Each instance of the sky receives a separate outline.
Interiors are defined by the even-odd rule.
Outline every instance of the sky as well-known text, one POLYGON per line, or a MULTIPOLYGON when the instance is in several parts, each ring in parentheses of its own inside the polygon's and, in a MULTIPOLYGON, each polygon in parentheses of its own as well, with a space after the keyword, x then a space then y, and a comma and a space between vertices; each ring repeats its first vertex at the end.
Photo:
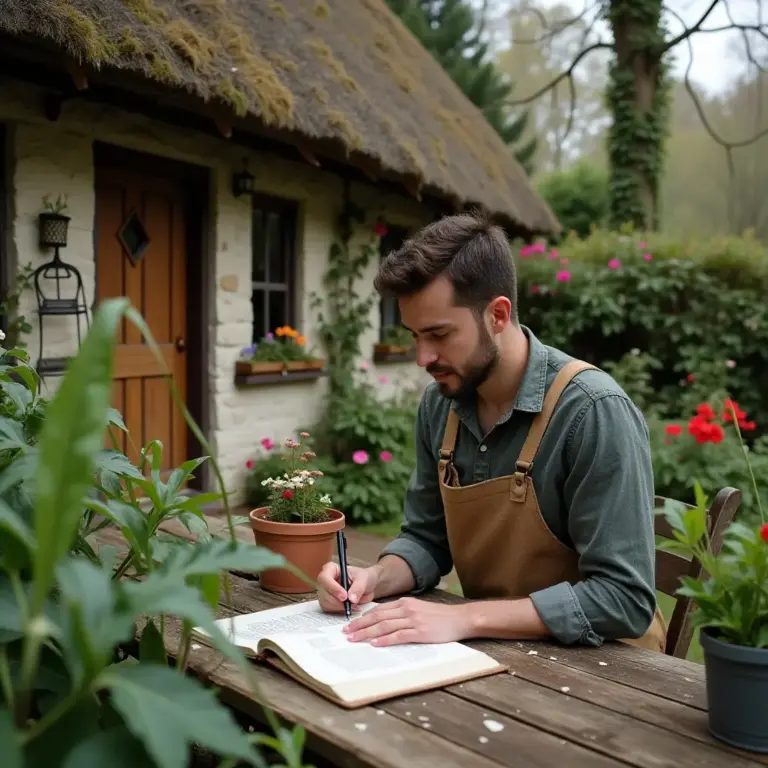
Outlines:
MULTIPOLYGON (((695 35, 691 38, 694 61, 690 77, 701 90, 712 93, 722 93, 735 78, 744 71, 744 66, 729 49, 729 44, 737 43, 743 50, 741 32, 731 31, 695 35)), ((760 3, 763 7, 763 21, 768 25, 768 0, 728 0, 727 6, 735 23, 757 23, 760 3)), ((688 26, 694 25, 711 4, 711 0, 666 0, 665 5, 683 18, 688 26)), ((721 0, 717 8, 709 16, 703 26, 712 28, 729 25, 725 0, 721 0)), ((681 44, 676 48, 675 75, 682 77, 690 61, 690 56, 687 44, 681 44)), ((584 0, 559 0, 571 6, 577 15, 584 7, 584 0)), ((671 34, 679 34, 683 28, 673 16, 669 16, 671 34)), ((535 0, 535 5, 539 8, 555 5, 558 0, 535 0)), ((482 5, 482 0, 472 0, 477 5, 482 5)), ((503 0, 495 0, 497 4, 503 5, 503 0)), ((757 37, 753 35, 752 40, 756 44, 757 37)), ((518 1, 510 5, 519 5, 518 1)))

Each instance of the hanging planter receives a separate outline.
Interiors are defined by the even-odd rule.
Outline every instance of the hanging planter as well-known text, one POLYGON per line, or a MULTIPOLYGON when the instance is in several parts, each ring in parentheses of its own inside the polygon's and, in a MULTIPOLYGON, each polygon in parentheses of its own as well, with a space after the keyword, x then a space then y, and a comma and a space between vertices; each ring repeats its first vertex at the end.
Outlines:
POLYGON ((55 203, 51 202, 47 194, 43 199, 43 211, 38 214, 39 234, 39 243, 41 247, 48 248, 52 247, 58 248, 67 246, 68 238, 68 228, 71 217, 61 213, 67 208, 66 196, 59 195, 55 203))

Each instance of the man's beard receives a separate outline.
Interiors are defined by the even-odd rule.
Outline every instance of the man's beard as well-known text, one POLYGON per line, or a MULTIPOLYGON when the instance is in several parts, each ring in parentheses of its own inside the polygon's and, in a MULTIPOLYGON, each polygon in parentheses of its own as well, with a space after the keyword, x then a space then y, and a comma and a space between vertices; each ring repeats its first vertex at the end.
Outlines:
POLYGON ((429 374, 442 373, 452 374, 459 377, 459 386, 455 388, 451 387, 447 382, 438 382, 438 388, 444 397, 455 400, 465 400, 473 398, 477 390, 487 379, 493 371, 498 363, 499 353, 484 325, 478 321, 480 339, 476 348, 467 363, 465 373, 460 373, 452 368, 437 364, 426 367, 429 374))

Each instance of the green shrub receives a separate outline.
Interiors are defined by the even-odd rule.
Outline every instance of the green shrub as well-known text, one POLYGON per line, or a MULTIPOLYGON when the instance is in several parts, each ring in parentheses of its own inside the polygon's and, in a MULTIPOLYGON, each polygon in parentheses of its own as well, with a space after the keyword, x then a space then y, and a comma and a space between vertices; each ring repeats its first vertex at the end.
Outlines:
POLYGON ((594 227, 600 227, 605 223, 609 209, 608 202, 609 181, 607 172, 592 163, 583 161, 568 170, 553 172, 542 178, 538 185, 539 192, 552 209, 562 225, 565 237, 572 231, 580 237, 587 237, 594 227))
MULTIPOLYGON (((656 362, 644 381, 642 398, 654 397, 660 418, 676 418, 714 391, 726 391, 755 417, 758 428, 753 436, 759 435, 768 422, 768 303, 763 299, 768 282, 768 252, 751 237, 718 239, 686 243, 655 235, 596 232, 586 239, 570 238, 558 249, 526 247, 518 253, 520 317, 543 341, 589 362, 610 368, 634 349, 656 362)), ((634 387, 632 376, 627 388, 634 387)))

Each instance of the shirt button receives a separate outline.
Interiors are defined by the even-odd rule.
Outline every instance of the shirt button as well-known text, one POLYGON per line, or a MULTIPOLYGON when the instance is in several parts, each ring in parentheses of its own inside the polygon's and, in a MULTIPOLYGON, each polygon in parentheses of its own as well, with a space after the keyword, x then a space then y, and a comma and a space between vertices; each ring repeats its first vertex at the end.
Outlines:
POLYGON ((483 444, 483 445, 480 446, 480 451, 482 452, 486 452, 487 450, 487 446, 483 444))

